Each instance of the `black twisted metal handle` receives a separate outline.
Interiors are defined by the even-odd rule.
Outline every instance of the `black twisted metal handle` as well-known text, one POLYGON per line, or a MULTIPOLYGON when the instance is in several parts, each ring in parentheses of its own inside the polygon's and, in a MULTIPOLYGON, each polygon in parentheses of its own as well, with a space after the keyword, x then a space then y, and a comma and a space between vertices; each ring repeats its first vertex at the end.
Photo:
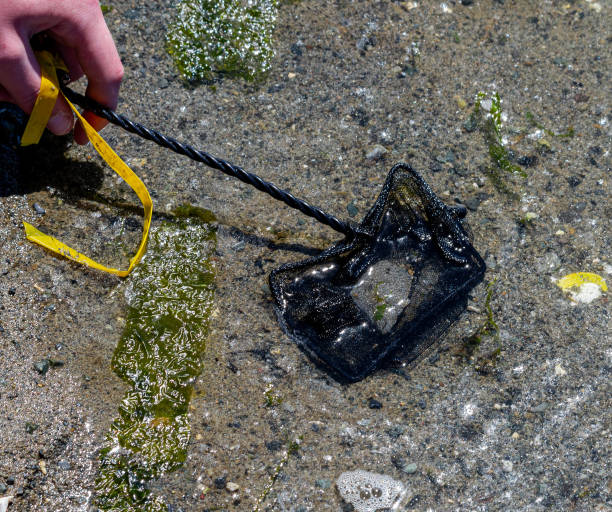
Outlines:
POLYGON ((192 147, 144 126, 129 119, 68 88, 64 83, 60 87, 65 96, 73 103, 105 119, 111 123, 152 142, 197 161, 246 183, 310 217, 330 227, 336 231, 352 237, 359 231, 355 227, 294 196, 290 193, 263 179, 258 176, 228 162, 192 147))

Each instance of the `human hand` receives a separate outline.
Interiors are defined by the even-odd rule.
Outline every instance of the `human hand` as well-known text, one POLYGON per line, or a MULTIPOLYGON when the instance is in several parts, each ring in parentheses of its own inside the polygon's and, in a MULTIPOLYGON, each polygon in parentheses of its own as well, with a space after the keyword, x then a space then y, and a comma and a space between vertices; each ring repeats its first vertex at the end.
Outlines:
MULTIPOLYGON (((40 69, 30 42, 34 35, 43 32, 49 35, 57 51, 68 67, 71 82, 86 74, 88 81, 86 95, 112 109, 116 108, 120 84, 123 77, 123 67, 111 35, 106 25, 98 0, 0 0, 0 100, 17 104, 24 112, 30 114, 39 92, 41 82, 40 69)), ((73 113, 61 94, 57 101, 47 126, 50 131, 57 135, 64 135, 72 130, 74 123, 73 113)), ((108 122, 87 111, 84 117, 96 130, 102 129, 108 122)), ((83 144, 88 141, 80 122, 75 129, 74 138, 77 143, 83 144)))

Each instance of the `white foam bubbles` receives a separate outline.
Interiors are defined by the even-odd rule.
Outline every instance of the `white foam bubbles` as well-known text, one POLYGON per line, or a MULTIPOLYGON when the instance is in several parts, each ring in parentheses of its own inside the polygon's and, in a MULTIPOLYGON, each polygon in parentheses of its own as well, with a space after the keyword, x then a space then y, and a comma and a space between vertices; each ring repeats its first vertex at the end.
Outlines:
POLYGON ((390 477, 385 475, 369 472, 361 470, 342 473, 337 480, 336 484, 340 494, 346 502, 352 504, 357 512, 372 512, 393 507, 405 493, 405 488, 401 481, 397 481, 390 477))

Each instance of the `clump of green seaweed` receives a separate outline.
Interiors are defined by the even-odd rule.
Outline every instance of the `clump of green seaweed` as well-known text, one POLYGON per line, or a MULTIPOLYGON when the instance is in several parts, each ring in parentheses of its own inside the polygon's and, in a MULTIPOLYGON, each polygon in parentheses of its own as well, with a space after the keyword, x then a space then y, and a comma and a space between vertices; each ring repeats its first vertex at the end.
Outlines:
POLYGON ((97 504, 101 510, 123 512, 157 512, 168 510, 162 498, 151 495, 146 483, 162 474, 175 469, 184 462, 190 434, 188 408, 194 381, 201 371, 201 357, 205 347, 213 303, 215 270, 211 259, 216 245, 215 229, 195 216, 165 223, 153 232, 146 257, 133 273, 128 291, 129 305, 125 328, 113 357, 113 370, 130 386, 119 408, 119 417, 113 422, 100 456, 100 471, 96 482, 97 504))
MULTIPOLYGON (((503 143, 502 136, 502 112, 501 99, 498 92, 493 92, 490 97, 491 105, 488 112, 484 117, 483 130, 489 150, 489 154, 496 167, 504 171, 519 175, 523 177, 527 177, 526 172, 519 166, 511 163, 509 154, 503 143)), ((477 117, 481 114, 482 102, 488 97, 484 92, 478 92, 474 109, 474 113, 477 117)))
POLYGON ((272 35, 277 17, 279 0, 181 0, 177 7, 178 12, 175 21, 170 25, 167 36, 167 49, 183 77, 190 82, 211 81, 216 75, 223 74, 241 77, 249 81, 253 80, 269 70, 274 54, 272 43, 272 35))
POLYGON ((265 400, 264 405, 269 408, 275 407, 279 405, 284 401, 281 395, 274 391, 273 385, 269 385, 264 392, 264 396, 265 400))
POLYGON ((502 133, 503 125, 501 99, 497 92, 492 92, 489 99, 484 92, 479 92, 476 96, 474 109, 464 124, 465 131, 472 132, 479 127, 484 134, 492 164, 484 169, 495 188, 516 201, 519 197, 509 186, 505 178, 506 173, 527 177, 527 173, 519 166, 512 163, 510 155, 504 144, 502 133), (491 102, 487 111, 483 107, 484 101, 491 102))

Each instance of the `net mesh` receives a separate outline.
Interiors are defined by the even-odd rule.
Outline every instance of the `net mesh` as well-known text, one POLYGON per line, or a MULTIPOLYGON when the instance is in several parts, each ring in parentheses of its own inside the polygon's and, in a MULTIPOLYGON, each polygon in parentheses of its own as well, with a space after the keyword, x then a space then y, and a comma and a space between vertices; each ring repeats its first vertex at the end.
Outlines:
POLYGON ((281 326, 314 360, 325 367, 339 380, 356 381, 363 378, 393 356, 407 362, 413 360, 445 331, 465 308, 468 293, 484 276, 485 264, 472 245, 467 229, 459 219, 466 214, 464 209, 446 206, 415 171, 405 164, 398 164, 391 170, 378 199, 357 230, 361 234, 345 239, 313 258, 283 266, 270 273, 270 284, 281 326))

